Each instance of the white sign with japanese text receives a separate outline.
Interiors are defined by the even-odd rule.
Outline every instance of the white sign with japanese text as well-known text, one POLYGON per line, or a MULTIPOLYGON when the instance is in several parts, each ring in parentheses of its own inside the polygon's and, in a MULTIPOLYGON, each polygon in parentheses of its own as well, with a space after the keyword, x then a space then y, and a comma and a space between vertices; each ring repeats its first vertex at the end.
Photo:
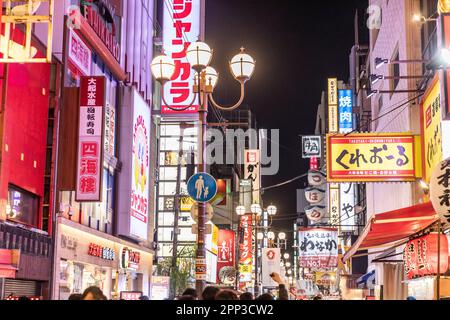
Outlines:
POLYGON ((92 57, 92 53, 88 46, 84 42, 74 31, 69 29, 69 43, 68 54, 69 62, 72 63, 83 76, 87 76, 91 74, 92 57))
POLYGON ((301 228, 299 231, 299 266, 303 268, 318 269, 325 269, 337 267, 338 259, 338 233, 337 229, 325 228, 315 229, 301 228))
POLYGON ((356 216, 355 207, 356 203, 355 202, 355 185, 352 183, 340 183, 340 222, 341 228, 340 228, 342 232, 352 232, 354 229, 356 216))
POLYGON ((103 124, 105 97, 105 77, 81 77, 80 82, 80 103, 78 149, 77 158, 76 202, 100 202, 102 193, 103 155, 103 149, 102 145, 103 135, 103 124))
POLYGON ((281 257, 280 248, 262 248, 262 287, 277 287, 278 284, 274 281, 272 279, 270 275, 274 273, 282 274, 281 269, 280 263, 281 257))
POLYGON ((321 156, 321 151, 322 143, 321 136, 303 136, 302 139, 302 157, 305 159, 316 157, 316 158, 320 158, 321 156))
POLYGON ((261 183, 260 172, 261 168, 260 157, 260 150, 245 150, 244 157, 245 155, 244 163, 245 167, 244 172, 245 177, 243 178, 252 181, 252 196, 253 198, 252 203, 260 203, 260 191, 261 183))

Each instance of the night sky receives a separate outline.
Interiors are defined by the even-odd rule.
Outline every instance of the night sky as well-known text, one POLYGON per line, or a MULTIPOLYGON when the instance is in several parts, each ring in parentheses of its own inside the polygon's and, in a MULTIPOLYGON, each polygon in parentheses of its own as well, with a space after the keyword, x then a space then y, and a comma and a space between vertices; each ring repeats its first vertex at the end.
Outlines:
MULTIPOLYGON (((308 171, 308 162, 301 159, 301 141, 299 135, 314 134, 317 107, 320 102, 321 93, 326 87, 326 79, 331 75, 347 82, 349 77, 349 54, 354 41, 354 18, 357 8, 360 18, 362 44, 367 44, 367 33, 364 27, 367 16, 366 12, 368 0, 349 0, 295 1, 279 0, 275 1, 257 0, 206 0, 206 42, 215 50, 212 64, 221 75, 215 94, 219 101, 225 103, 233 103, 239 95, 239 84, 233 80, 228 70, 228 61, 244 46, 247 52, 255 58, 257 64, 255 74, 247 86, 247 97, 245 101, 256 116, 259 128, 280 129, 280 151, 281 159, 279 175, 271 177, 263 177, 262 184, 265 187, 285 181, 308 171)), ((283 215, 291 215, 296 213, 296 190, 301 187, 301 182, 295 182, 286 186, 266 192, 263 197, 265 207, 271 203, 278 207, 278 220, 274 221, 275 231, 291 231, 294 219, 283 219, 283 215)))

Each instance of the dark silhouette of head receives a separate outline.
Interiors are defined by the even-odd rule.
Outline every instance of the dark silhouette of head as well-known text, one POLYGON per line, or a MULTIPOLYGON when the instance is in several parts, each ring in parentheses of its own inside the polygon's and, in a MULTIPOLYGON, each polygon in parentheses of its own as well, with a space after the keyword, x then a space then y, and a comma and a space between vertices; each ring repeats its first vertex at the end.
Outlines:
POLYGON ((177 300, 196 300, 196 298, 194 296, 190 295, 184 295, 179 297, 178 296, 177 300))
POLYGON ((265 301, 274 300, 274 296, 272 294, 268 293, 265 293, 261 295, 255 300, 261 301, 265 301))
POLYGON ((195 289, 191 288, 187 288, 183 293, 182 296, 194 296, 192 297, 197 298, 197 293, 195 289))
POLYGON ((26 296, 20 296, 18 299, 18 301, 30 301, 31 299, 26 296))
POLYGON ((107 300, 106 296, 103 293, 101 289, 95 286, 91 286, 84 291, 82 296, 82 300, 107 300))
POLYGON ((250 292, 246 292, 240 295, 240 300, 244 300, 248 301, 250 300, 254 300, 253 294, 250 293, 250 292))
POLYGON ((81 294, 71 294, 68 299, 69 300, 83 300, 83 295, 81 294))
POLYGON ((148 296, 143 295, 143 296, 140 297, 139 300, 150 300, 148 296))
POLYGON ((215 300, 239 300, 239 299, 236 293, 230 290, 222 290, 216 295, 215 300))
POLYGON ((216 295, 220 292, 220 289, 216 287, 212 286, 209 286, 205 288, 202 294, 202 300, 205 300, 210 301, 215 300, 216 295))

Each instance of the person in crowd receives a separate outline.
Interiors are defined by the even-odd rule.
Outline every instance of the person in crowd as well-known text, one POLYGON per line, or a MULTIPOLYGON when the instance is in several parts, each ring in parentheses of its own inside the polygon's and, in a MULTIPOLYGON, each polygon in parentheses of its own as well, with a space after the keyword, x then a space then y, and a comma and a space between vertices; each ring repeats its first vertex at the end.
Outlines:
POLYGON ((406 300, 416 300, 416 298, 412 296, 408 296, 406 300))
POLYGON ((26 296, 20 296, 18 299, 18 301, 30 301, 31 299, 26 296))
POLYGON ((238 296, 237 295, 234 291, 230 290, 222 290, 216 295, 215 300, 239 300, 238 296))
POLYGON ((240 300, 247 301, 254 300, 253 294, 250 293, 250 292, 246 292, 240 295, 240 300))
POLYGON ((73 293, 75 294, 71 294, 68 299, 69 300, 83 300, 83 295, 81 294, 73 293))
POLYGON ((139 300, 150 300, 148 296, 143 295, 143 296, 140 297, 139 300))
POLYGON ((179 297, 175 300, 196 300, 196 298, 194 296, 190 295, 183 295, 179 297))
POLYGON ((82 296, 82 300, 107 300, 107 298, 103 293, 101 289, 95 286, 91 286, 84 291, 82 296))
POLYGON ((192 296, 196 299, 198 298, 197 293, 195 289, 191 288, 186 288, 182 295, 183 296, 192 296))
POLYGON ((317 295, 312 299, 315 300, 322 300, 322 299, 321 295, 317 295))
POLYGON ((279 285, 279 296, 278 300, 289 300, 289 296, 285 281, 282 278, 278 273, 275 272, 270 275, 273 280, 279 285))
POLYGON ((274 296, 272 294, 268 293, 265 293, 261 295, 256 298, 257 301, 267 301, 274 300, 274 296))
POLYGON ((205 288, 202 294, 202 300, 210 301, 215 300, 216 295, 220 292, 220 289, 216 287, 212 286, 209 286, 205 288))

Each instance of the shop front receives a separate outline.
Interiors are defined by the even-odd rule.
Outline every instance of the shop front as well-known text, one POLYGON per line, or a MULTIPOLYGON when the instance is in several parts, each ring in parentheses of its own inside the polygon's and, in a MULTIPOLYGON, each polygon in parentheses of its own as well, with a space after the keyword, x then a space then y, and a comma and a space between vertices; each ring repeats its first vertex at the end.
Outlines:
POLYGON ((127 299, 136 299, 143 295, 149 295, 151 279, 153 255, 151 251, 120 239, 100 232, 68 220, 64 218, 59 219, 55 236, 57 252, 55 256, 54 267, 56 276, 53 280, 54 287, 53 298, 59 300, 67 300, 72 293, 81 293, 90 286, 96 286, 102 289, 107 298, 112 300, 127 299))

